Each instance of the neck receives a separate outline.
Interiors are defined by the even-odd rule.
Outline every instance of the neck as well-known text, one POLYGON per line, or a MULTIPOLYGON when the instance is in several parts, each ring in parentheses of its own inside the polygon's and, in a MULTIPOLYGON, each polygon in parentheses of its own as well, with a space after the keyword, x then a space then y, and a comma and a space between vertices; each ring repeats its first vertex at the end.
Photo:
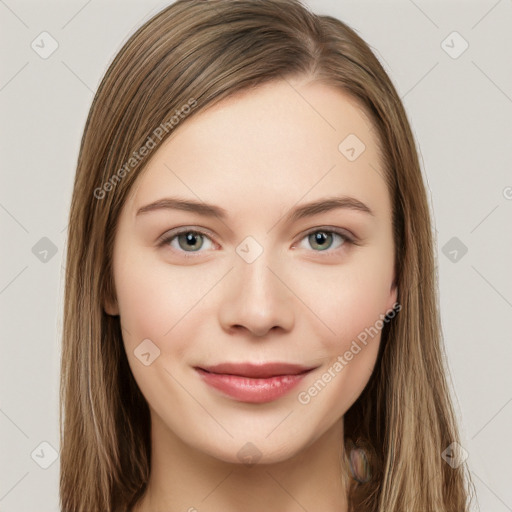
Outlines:
POLYGON ((302 512, 306 510, 321 510, 325 512, 347 512, 346 485, 348 477, 341 462, 343 453, 343 417, 323 434, 294 456, 285 460, 269 464, 249 464, 225 462, 187 445, 173 434, 153 411, 151 411, 152 448, 150 480, 145 493, 132 512, 178 511, 197 512, 209 511, 238 512, 242 510, 246 512, 302 512))

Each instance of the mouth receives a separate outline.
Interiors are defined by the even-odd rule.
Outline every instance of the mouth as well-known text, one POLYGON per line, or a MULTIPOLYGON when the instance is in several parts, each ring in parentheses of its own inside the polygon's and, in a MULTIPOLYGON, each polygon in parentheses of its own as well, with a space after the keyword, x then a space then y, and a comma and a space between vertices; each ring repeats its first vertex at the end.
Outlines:
POLYGON ((250 363, 223 363, 211 366, 195 367, 207 372, 217 374, 232 375, 250 378, 266 378, 289 375, 298 375, 309 371, 314 368, 295 364, 275 362, 258 364, 250 363))
POLYGON ((250 403, 263 403, 276 400, 291 391, 308 374, 317 368, 287 363, 267 363, 263 364, 243 363, 223 363, 212 366, 193 367, 206 384, 227 396, 238 401, 250 403))

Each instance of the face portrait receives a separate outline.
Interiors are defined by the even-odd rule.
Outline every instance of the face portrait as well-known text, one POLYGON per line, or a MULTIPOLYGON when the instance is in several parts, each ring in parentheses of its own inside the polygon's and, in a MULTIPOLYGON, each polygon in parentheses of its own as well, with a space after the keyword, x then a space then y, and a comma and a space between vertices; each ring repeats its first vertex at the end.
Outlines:
MULTIPOLYGON (((431 83, 444 66, 436 53, 431 56, 438 63, 426 73, 414 67, 395 84, 373 46, 380 47, 374 22, 365 27, 359 17, 341 21, 349 11, 316 14, 303 0, 175 0, 136 28, 112 59, 96 91, 83 130, 72 193, 67 234, 59 401, 61 422, 59 509, 65 512, 280 512, 447 511, 469 512, 471 485, 452 396, 440 308, 438 270, 449 242, 438 249, 430 188, 407 109, 418 106, 421 83, 431 83)), ((427 120, 441 134, 429 106, 427 120)))
POLYGON ((113 261, 116 302, 104 304, 107 314, 120 316, 124 344, 131 371, 151 410, 153 469, 166 466, 165 457, 189 457, 240 464, 246 454, 264 465, 315 452, 317 457, 327 457, 328 448, 339 447, 344 415, 366 386, 374 368, 379 348, 380 332, 355 349, 354 340, 386 314, 396 302, 391 202, 384 178, 376 135, 368 118, 353 99, 332 86, 297 78, 272 82, 232 96, 186 120, 157 150, 132 188, 120 216, 115 235, 113 261), (343 140, 359 142, 347 155, 343 140))

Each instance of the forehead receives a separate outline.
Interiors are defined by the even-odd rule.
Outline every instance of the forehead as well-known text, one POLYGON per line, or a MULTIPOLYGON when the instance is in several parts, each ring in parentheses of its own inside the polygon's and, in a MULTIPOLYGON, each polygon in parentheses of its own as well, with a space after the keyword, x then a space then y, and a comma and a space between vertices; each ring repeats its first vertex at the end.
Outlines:
POLYGON ((283 210, 301 201, 313 200, 327 194, 352 195, 369 204, 380 215, 389 215, 390 205, 379 154, 378 139, 371 123, 356 101, 337 88, 316 82, 293 81, 288 79, 268 83, 251 90, 245 90, 223 100, 212 107, 195 113, 183 121, 151 157, 147 167, 136 181, 127 206, 132 214, 144 204, 170 195, 179 196, 220 204, 226 209, 237 208, 236 213, 257 213, 262 216, 267 208, 283 210))

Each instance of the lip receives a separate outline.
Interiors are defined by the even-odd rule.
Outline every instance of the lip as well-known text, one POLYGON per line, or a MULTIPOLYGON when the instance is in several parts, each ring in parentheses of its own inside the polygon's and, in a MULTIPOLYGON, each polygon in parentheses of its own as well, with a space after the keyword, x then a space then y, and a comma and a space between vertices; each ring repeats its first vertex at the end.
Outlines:
POLYGON ((282 362, 277 362, 261 363, 257 364, 248 362, 240 363, 231 363, 227 362, 209 366, 202 366, 197 368, 216 374, 226 374, 252 378, 266 378, 285 375, 296 375, 312 369, 314 368, 301 365, 282 362))
POLYGON ((308 374, 316 368, 287 363, 273 362, 264 364, 242 363, 223 363, 212 366, 194 368, 205 383, 226 395, 236 400, 249 403, 263 403, 273 401, 283 396, 293 389, 308 374))

